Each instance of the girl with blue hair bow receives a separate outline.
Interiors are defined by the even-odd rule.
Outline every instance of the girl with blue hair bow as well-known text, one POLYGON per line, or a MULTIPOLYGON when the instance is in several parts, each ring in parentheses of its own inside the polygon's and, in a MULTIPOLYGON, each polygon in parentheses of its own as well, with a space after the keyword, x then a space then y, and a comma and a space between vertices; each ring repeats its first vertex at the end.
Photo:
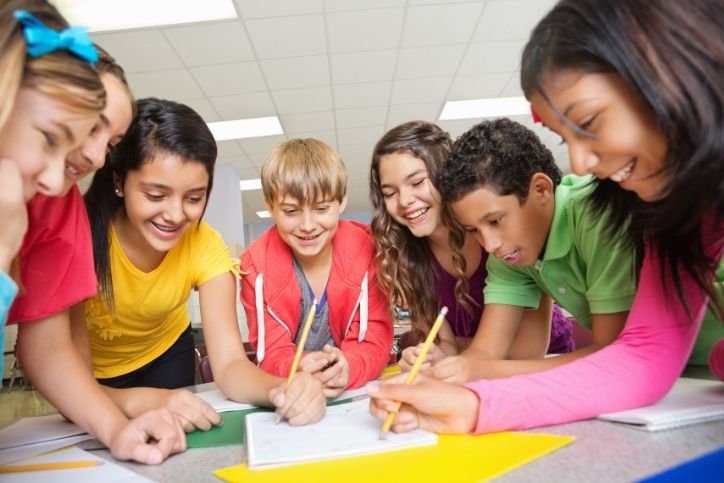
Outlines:
MULTIPOLYGON (((89 134, 105 105, 106 95, 98 73, 93 66, 97 59, 97 53, 84 29, 71 28, 55 8, 43 0, 6 0, 0 6, 0 142, 0 329, 4 324, 9 306, 19 290, 11 274, 17 278, 19 260, 17 254, 28 226, 26 204, 35 195, 59 196, 63 193, 66 156, 80 146, 89 134)), ((83 360, 71 341, 69 325, 50 320, 42 322, 21 322, 17 347, 24 371, 43 395, 64 414, 107 445, 115 457, 153 464, 161 463, 169 454, 185 450, 185 439, 181 423, 167 410, 150 411, 130 421, 104 393, 88 372, 83 360)))

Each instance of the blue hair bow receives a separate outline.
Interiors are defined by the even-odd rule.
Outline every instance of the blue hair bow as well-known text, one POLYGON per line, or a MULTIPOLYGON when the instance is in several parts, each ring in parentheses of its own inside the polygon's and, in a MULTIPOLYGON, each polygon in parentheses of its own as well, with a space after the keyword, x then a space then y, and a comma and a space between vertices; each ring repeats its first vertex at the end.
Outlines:
POLYGON ((28 54, 32 57, 39 57, 60 49, 67 50, 82 59, 92 64, 96 63, 98 59, 98 53, 84 27, 71 27, 59 32, 49 28, 39 19, 25 10, 14 10, 14 17, 22 24, 24 36, 28 47, 28 54))

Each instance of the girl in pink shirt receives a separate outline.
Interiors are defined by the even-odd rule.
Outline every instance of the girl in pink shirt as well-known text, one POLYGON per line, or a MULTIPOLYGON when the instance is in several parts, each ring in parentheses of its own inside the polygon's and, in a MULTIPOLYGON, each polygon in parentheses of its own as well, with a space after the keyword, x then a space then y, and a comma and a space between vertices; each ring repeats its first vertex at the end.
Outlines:
MULTIPOLYGON (((405 431, 418 427, 442 433, 481 432, 527 428, 590 418, 604 412, 617 411, 653 403, 667 393, 685 365, 710 300, 720 315, 723 301, 716 296, 711 284, 724 249, 723 196, 720 185, 724 175, 724 147, 722 143, 724 100, 720 74, 724 60, 724 30, 718 21, 724 14, 722 3, 696 0, 683 4, 674 0, 563 0, 537 25, 524 51, 521 71, 522 87, 536 115, 547 127, 558 133, 569 146, 571 166, 576 174, 592 173, 599 179, 595 194, 599 207, 613 210, 611 230, 627 226, 629 242, 639 247, 642 260, 637 293, 623 332, 614 343, 587 357, 546 372, 497 380, 483 380, 459 386, 419 377, 415 386, 392 384, 371 388, 371 412, 381 419, 394 410, 393 400, 404 402, 392 430, 405 431)), ((709 365, 721 367, 718 354, 714 351, 709 365)))

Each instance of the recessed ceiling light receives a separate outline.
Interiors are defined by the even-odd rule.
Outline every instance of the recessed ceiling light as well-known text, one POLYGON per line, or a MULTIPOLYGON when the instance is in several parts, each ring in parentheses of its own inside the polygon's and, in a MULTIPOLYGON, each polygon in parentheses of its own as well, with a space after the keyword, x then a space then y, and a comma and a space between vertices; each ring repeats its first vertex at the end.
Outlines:
POLYGON ((258 179, 249 179, 240 181, 240 191, 260 190, 262 189, 261 180, 257 178, 258 179))
POLYGON ((85 26, 93 32, 178 24, 216 20, 239 18, 232 0, 206 0, 202 2, 197 0, 53 0, 49 1, 56 6, 71 25, 85 26))
POLYGON ((267 211, 257 211, 256 213, 259 218, 270 218, 271 216, 269 212, 267 211))
POLYGON ((445 105, 440 115, 439 120, 447 120, 476 118, 499 117, 526 114, 530 114, 530 104, 526 98, 522 97, 508 97, 506 98, 477 99, 458 101, 448 101, 445 105))
POLYGON ((254 118, 215 122, 207 123, 216 141, 250 138, 284 134, 278 116, 272 116, 270 117, 254 118))

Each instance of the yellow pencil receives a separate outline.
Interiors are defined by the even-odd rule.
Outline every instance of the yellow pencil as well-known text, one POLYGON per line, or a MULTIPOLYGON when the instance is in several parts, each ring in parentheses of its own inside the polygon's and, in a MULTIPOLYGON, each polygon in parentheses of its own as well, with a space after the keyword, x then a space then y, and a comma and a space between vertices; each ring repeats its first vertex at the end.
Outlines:
MULTIPOLYGON (((448 311, 448 307, 442 307, 424 343, 420 353, 418 355, 405 381, 405 384, 411 384, 414 380, 429 351, 430 348, 441 327, 446 315, 448 311)), ((387 415, 380 432, 380 439, 384 438, 384 436, 390 429, 396 415, 397 414, 392 412, 387 415)), ((402 402, 396 402, 396 407, 399 411, 402 402)))
POLYGON ((293 361, 288 378, 285 385, 289 386, 297 370, 311 327, 313 320, 315 316, 318 302, 316 298, 315 298, 306 318, 301 337, 293 361))
POLYGON ((103 461, 93 460, 83 460, 81 461, 72 461, 48 463, 43 463, 22 465, 0 466, 0 473, 10 473, 36 471, 51 470, 67 469, 87 467, 102 465, 103 461))

